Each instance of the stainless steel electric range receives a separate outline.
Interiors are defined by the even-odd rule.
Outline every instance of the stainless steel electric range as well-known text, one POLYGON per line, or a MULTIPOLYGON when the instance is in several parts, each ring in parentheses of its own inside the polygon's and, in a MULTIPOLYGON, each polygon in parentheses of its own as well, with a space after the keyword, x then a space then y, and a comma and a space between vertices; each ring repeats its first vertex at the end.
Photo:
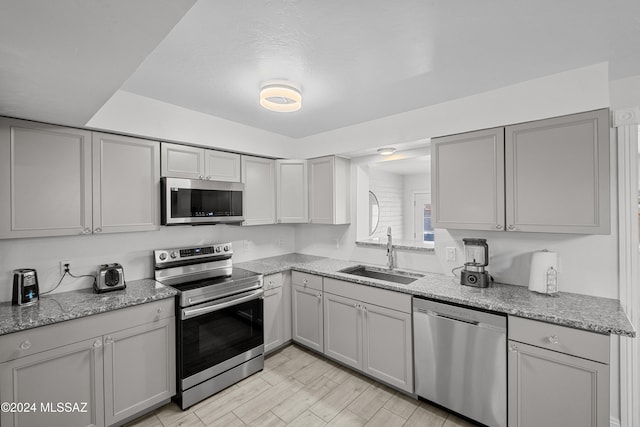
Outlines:
POLYGON ((176 399, 183 410, 252 374, 264 368, 263 304, 263 275, 232 267, 232 251, 231 242, 194 247, 165 249, 154 251, 155 280, 178 289, 176 309, 177 385, 176 399))

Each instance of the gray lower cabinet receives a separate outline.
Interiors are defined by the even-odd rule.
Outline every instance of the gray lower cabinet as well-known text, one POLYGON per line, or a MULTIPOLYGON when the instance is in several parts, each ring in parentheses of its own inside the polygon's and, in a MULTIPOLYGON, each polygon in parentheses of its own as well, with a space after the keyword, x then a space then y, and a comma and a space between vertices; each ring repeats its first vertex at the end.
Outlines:
POLYGON ((285 343, 285 317, 284 298, 282 278, 282 274, 272 274, 264 277, 263 283, 264 293, 264 337, 265 353, 267 354, 280 347, 285 343))
POLYGON ((610 425, 609 406, 609 336, 513 317, 509 317, 508 366, 508 415, 510 427, 562 426, 567 427, 603 427, 610 425))
POLYGON ((145 409, 171 398, 175 393, 175 318, 171 317, 104 336, 104 379, 105 425, 111 425, 139 413, 145 409))
POLYGON ((318 352, 323 352, 323 300, 322 277, 314 275, 294 271, 292 274, 292 294, 293 322, 292 333, 294 341, 318 352))
POLYGON ((346 365, 360 370, 373 377, 399 389, 413 393, 413 359, 411 301, 411 295, 336 280, 324 277, 324 354, 346 365))
POLYGON ((105 426, 117 425, 129 418, 170 399, 175 393, 175 323, 173 299, 168 299, 6 335, 0 336, 0 402, 32 403, 34 411, 0 412, 0 423, 3 427, 44 426, 48 427, 105 426))
MULTIPOLYGON (((33 405, 29 408, 29 412, 21 411, 12 412, 1 411, 0 418, 2 426, 64 427, 79 426, 104 426, 103 362, 102 337, 96 337, 0 364, 0 394, 2 402, 33 405), (64 406, 66 402, 80 405, 76 412, 66 411, 64 406)), ((22 347, 29 345, 26 339, 22 347)))

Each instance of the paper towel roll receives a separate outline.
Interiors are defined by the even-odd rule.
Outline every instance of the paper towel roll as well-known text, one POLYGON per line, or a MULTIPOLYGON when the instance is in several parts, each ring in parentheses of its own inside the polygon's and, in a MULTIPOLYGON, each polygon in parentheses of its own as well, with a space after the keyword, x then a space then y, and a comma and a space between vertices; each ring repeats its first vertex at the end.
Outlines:
POLYGON ((534 252, 532 256, 529 283, 529 290, 542 293, 555 293, 558 289, 558 253, 544 250, 545 251, 534 252), (550 271, 551 268, 556 271, 550 271))

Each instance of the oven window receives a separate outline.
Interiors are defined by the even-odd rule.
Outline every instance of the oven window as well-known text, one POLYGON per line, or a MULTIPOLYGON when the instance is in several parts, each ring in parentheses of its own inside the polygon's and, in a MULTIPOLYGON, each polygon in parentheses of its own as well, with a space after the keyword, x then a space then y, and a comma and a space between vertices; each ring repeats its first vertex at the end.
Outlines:
POLYGON ((242 216, 242 192, 229 190, 207 190, 180 188, 171 188, 171 218, 209 217, 242 216))
POLYGON ((181 321, 180 326, 182 345, 182 378, 186 378, 208 368, 263 344, 263 299, 257 299, 204 315, 181 321))

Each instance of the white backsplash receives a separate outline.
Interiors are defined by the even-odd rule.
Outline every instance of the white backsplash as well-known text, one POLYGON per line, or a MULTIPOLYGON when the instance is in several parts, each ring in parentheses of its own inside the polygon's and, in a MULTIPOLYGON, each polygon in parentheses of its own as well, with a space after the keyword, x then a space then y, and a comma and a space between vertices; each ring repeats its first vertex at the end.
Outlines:
MULTIPOLYGON (((0 240, 0 301, 7 301, 11 299, 12 287, 12 270, 19 268, 36 268, 41 292, 45 292, 53 288, 60 278, 59 265, 61 260, 71 260, 71 271, 74 275, 95 274, 98 264, 118 262, 124 266, 125 280, 132 280, 153 277, 153 250, 157 249, 231 241, 234 249, 233 261, 238 262, 294 252, 295 234, 293 225, 279 225, 244 227, 224 225, 213 226, 185 226, 163 227, 158 231, 131 233, 120 233, 96 235, 0 240)), ((91 287, 93 282, 91 278, 74 279, 66 277, 56 292, 60 292, 91 287)))

